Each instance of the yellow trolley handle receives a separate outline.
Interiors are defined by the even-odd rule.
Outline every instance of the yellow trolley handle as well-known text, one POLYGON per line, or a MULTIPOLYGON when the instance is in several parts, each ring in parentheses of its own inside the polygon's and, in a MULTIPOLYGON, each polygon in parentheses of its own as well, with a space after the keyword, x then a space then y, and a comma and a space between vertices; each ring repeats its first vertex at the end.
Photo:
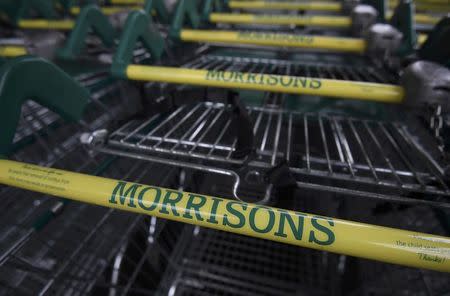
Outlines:
POLYGON ((268 14, 244 14, 222 13, 210 13, 210 22, 215 23, 249 24, 276 25, 286 25, 309 26, 320 26, 329 27, 346 28, 351 26, 351 18, 343 16, 300 16, 268 14))
POLYGON ((404 96, 404 91, 402 87, 394 85, 340 80, 324 79, 282 75, 262 74, 208 70, 153 66, 133 65, 129 65, 126 70, 126 75, 129 80, 149 81, 206 86, 224 88, 230 88, 298 94, 314 95, 339 98, 349 98, 353 99, 375 101, 387 103, 401 103, 404 96))
POLYGON ((194 30, 182 29, 180 35, 182 41, 199 42, 233 44, 243 44, 261 46, 292 47, 299 48, 318 49, 331 50, 343 52, 362 53, 366 50, 366 41, 361 38, 329 37, 281 33, 263 32, 247 32, 215 30, 194 30))
POLYGON ((56 20, 34 19, 23 19, 18 21, 18 27, 22 29, 27 29, 34 30, 32 29, 43 30, 72 30, 75 25, 75 21, 73 20, 56 20))
POLYGON ((397 264, 446 272, 450 272, 450 238, 415 232, 377 226, 253 204, 169 189, 92 176, 6 160, 0 160, 0 183, 7 185, 87 203, 133 212, 234 233, 314 249, 397 264))
MULTIPOLYGON (((100 7, 101 12, 106 15, 111 15, 119 13, 124 11, 133 10, 137 10, 142 9, 142 6, 135 5, 133 6, 115 6, 107 7, 109 6, 104 7, 100 7)), ((80 14, 81 10, 81 7, 77 6, 74 6, 70 8, 70 13, 74 15, 76 15, 80 14)))
POLYGON ((28 53, 26 47, 17 45, 4 45, 6 46, 0 45, 0 57, 5 57, 10 58, 25 55, 28 53))
POLYGON ((341 3, 334 1, 318 1, 304 2, 282 1, 273 2, 269 1, 229 1, 229 7, 233 9, 249 9, 272 10, 303 10, 326 11, 339 12, 343 9, 341 3))
POLYGON ((114 5, 114 4, 121 5, 131 5, 144 4, 144 0, 110 0, 110 3, 114 5))
MULTIPOLYGON (((347 28, 351 26, 352 20, 350 17, 342 16, 313 15, 311 16, 300 16, 277 14, 246 14, 242 13, 238 14, 232 13, 211 13, 209 19, 211 23, 247 24, 270 25, 286 25, 309 26, 334 27, 335 28, 347 28)), ((427 24, 434 25, 441 19, 439 17, 423 14, 415 14, 415 22, 422 24, 427 24)), ((387 16, 389 20, 392 16, 392 11, 387 16)))

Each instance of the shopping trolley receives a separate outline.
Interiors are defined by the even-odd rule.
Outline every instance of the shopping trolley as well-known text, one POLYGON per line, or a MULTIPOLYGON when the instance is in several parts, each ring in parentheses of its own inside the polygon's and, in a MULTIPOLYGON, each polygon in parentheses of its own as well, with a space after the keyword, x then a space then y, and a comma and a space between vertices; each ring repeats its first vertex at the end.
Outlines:
MULTIPOLYGON (((448 238, 414 234, 414 240, 407 233, 310 215, 284 211, 270 207, 277 205, 289 210, 302 211, 418 231, 446 235, 431 209, 424 206, 419 196, 433 194, 431 188, 441 190, 442 169, 436 171, 434 158, 441 154, 425 130, 413 119, 404 121, 395 116, 396 122, 329 114, 280 110, 280 98, 268 93, 265 106, 247 108, 231 93, 227 102, 209 102, 185 104, 170 111, 147 115, 110 128, 111 134, 102 129, 84 134, 82 140, 89 154, 81 154, 80 161, 92 155, 103 159, 82 167, 72 165, 69 170, 151 184, 147 186, 90 177, 1 160, 1 181, 10 184, 13 177, 17 186, 79 200, 196 224, 192 226, 73 202, 59 215, 59 206, 51 214, 57 217, 43 227, 32 230, 33 236, 10 248, 11 252, 2 261, 2 271, 12 277, 0 282, 6 293, 49 294, 128 294, 149 293, 179 295, 189 294, 262 295, 297 294, 301 291, 307 294, 344 293, 380 295, 424 291, 434 295, 448 292, 447 274, 388 265, 259 239, 268 238, 283 240, 283 233, 303 246, 333 251, 330 236, 314 232, 313 223, 324 226, 334 223, 337 241, 348 240, 343 253, 381 259, 404 258, 403 264, 433 267, 448 253, 448 238), (278 160, 288 158, 306 172, 322 171, 325 177, 314 186, 306 186, 300 191, 293 186, 289 167, 278 160), (207 197, 207 195, 233 198, 233 182, 218 170, 222 166, 245 176, 236 196, 246 202, 207 197), (297 228, 296 234, 280 230, 281 237, 274 236, 262 221, 271 221, 272 212, 279 228, 282 219, 287 230, 297 228), (256 163, 271 169, 257 173, 235 169, 256 163), (153 209, 151 198, 159 191, 168 201, 153 209), (350 199, 351 186, 374 199, 350 199), (227 230, 245 235, 209 230, 199 226, 215 226, 215 220, 227 230), (370 239, 392 248, 375 258, 382 247, 370 248, 370 239), (406 257, 404 242, 420 254, 406 257), (250 232, 243 230, 235 213, 243 216, 250 232), (403 281, 388 282, 396 276, 407 276, 414 284, 403 281), (307 231, 299 235, 300 227, 289 221, 303 221, 307 231), (43 182, 40 176, 50 173, 59 176, 43 182), (389 186, 396 174, 402 179, 399 185, 389 186), (260 181, 277 185, 267 191, 260 181), (355 283, 355 270, 360 270, 361 282, 355 283), (386 155, 379 158, 377 140, 386 155), (249 128, 258 131, 254 136, 246 137, 249 128), (342 175, 349 186, 338 186, 342 175), (263 202, 266 206, 249 204, 248 201, 263 202), (257 220, 251 218, 251 211, 254 216, 268 214, 257 220), (230 207, 238 212, 219 212, 230 207), (371 130, 375 138, 361 132, 371 130), (355 172, 354 183, 348 176, 355 172), (222 214, 229 215, 226 224, 222 214), (401 186, 401 195, 394 191, 401 186), (367 254, 357 253, 367 249, 367 254)), ((252 58, 229 59, 216 53, 210 56, 197 55, 191 66, 218 70, 242 67, 256 71, 271 69, 283 73, 292 67, 295 71, 319 71, 317 75, 339 75, 379 82, 396 81, 396 74, 377 70, 367 78, 366 72, 340 66, 333 72, 324 65, 303 70, 291 60, 252 58)), ((426 203, 445 210, 445 193, 439 192, 426 203)), ((30 191, 16 191, 30 200, 30 191)), ((315 184, 302 178, 299 183, 315 184)), ((68 168, 61 162, 53 166, 68 168)))
MULTIPOLYGON (((91 129, 113 126, 115 121, 133 114, 139 104, 135 90, 122 84, 106 79, 107 72, 79 76, 78 81, 88 89, 90 93, 75 84, 70 77, 40 59, 23 57, 5 64, 2 69, 4 73, 3 78, 2 102, 5 106, 14 107, 13 102, 3 102, 6 97, 12 98, 11 92, 18 96, 19 92, 15 88, 17 82, 28 77, 29 84, 23 86, 24 100, 31 92, 35 97, 40 95, 39 105, 32 101, 24 101, 22 107, 22 114, 16 133, 13 126, 2 125, 2 137, 14 136, 11 145, 4 146, 6 141, 2 141, 2 154, 10 154, 9 158, 48 165, 54 165, 73 168, 75 170, 97 166, 106 160, 87 154, 78 141, 79 132, 91 129), (70 104, 72 98, 88 100, 88 110, 77 124, 67 124, 61 118, 77 119, 81 104, 70 104), (60 89, 64 89, 64 97, 66 101, 55 104, 49 101, 58 102, 61 97, 60 89), (56 115, 55 110, 61 111, 63 116, 56 115), (36 80, 40 78, 44 79, 41 85, 36 80), (47 105, 48 109, 40 104, 47 105)), ((55 260, 48 254, 49 237, 46 242, 33 240, 35 234, 54 219, 64 209, 68 207, 80 212, 76 215, 66 217, 68 230, 76 216, 88 211, 65 202, 53 202, 45 196, 38 196, 33 200, 28 199, 18 191, 2 187, 1 194, 6 206, 2 212, 1 233, 2 265, 25 244, 29 249, 21 254, 21 258, 27 260, 29 270, 39 266, 45 269, 55 265, 55 260)), ((16 288, 22 286, 29 294, 35 283, 31 283, 27 289, 22 282, 32 279, 22 267, 15 269, 2 269, 1 274, 2 284, 5 288, 2 293, 10 294, 6 288, 9 286, 16 288)), ((7 112, 1 116, 4 119, 17 115, 20 110, 2 109, 7 112)), ((60 230, 51 234, 62 239, 64 232, 60 230)), ((102 213, 97 211, 97 216, 102 213)))

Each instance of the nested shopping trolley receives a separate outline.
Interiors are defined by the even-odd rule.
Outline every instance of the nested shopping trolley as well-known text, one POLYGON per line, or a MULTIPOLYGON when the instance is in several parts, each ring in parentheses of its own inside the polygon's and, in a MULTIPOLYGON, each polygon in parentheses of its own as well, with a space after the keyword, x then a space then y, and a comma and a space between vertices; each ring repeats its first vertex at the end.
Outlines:
MULTIPOLYGON (((106 140, 104 131, 82 134, 82 140, 90 151, 114 157, 94 167, 91 173, 125 180, 101 178, 8 160, 1 160, 1 182, 10 185, 75 200, 71 202, 64 200, 65 205, 63 213, 54 212, 46 227, 30 230, 30 236, 19 245, 14 245, 2 261, 2 270, 12 278, 17 272, 24 281, 18 287, 11 284, 12 279, 4 276, 2 284, 13 291, 46 293, 95 294, 132 294, 147 293, 188 295, 193 294, 295 294, 301 290, 312 294, 339 293, 339 289, 350 286, 355 294, 364 293, 382 295, 400 291, 427 291, 431 294, 439 294, 448 290, 448 274, 366 261, 345 255, 359 256, 388 262, 448 271, 448 239, 443 236, 427 235, 416 231, 444 233, 432 209, 446 210, 445 204, 426 207, 409 203, 408 198, 399 194, 394 198, 371 203, 369 191, 363 200, 350 198, 346 191, 324 194, 315 188, 291 192, 285 189, 278 201, 263 202, 267 192, 258 192, 247 185, 247 195, 235 197, 228 182, 221 177, 222 171, 211 166, 211 159, 200 164, 182 158, 182 148, 191 146, 195 157, 204 147, 215 154, 221 150, 235 152, 233 145, 227 147, 216 132, 216 146, 208 142, 208 134, 213 128, 227 134, 226 123, 234 119, 233 112, 226 117, 223 103, 186 106, 186 113, 179 109, 144 123, 131 121, 118 128, 112 137, 106 140), (114 136, 124 139, 123 144, 139 140, 141 152, 121 153, 119 149, 104 148, 105 144, 114 146, 114 136), (338 216, 415 230, 410 232, 329 218, 325 215, 338 216), (150 138, 172 147, 172 155, 161 149, 160 154, 145 151, 150 138), (361 282, 355 286, 346 282, 357 274, 361 274, 361 282), (406 276, 414 280, 414 286, 399 279, 406 276), (317 215, 292 211, 301 210, 315 211, 317 215), (129 183, 124 180, 145 182, 152 185, 129 183), (86 202, 106 207, 90 206, 76 201, 86 202), (138 213, 159 217, 148 219, 138 213), (176 129, 182 125, 186 126, 182 132, 176 129), (203 167, 209 167, 205 174, 201 174, 203 167), (33 254, 43 246, 43 253, 33 254), (272 207, 283 204, 285 209, 272 207), (80 213, 71 207, 81 207, 80 213), (121 210, 136 212, 129 215, 121 210), (249 203, 252 198, 260 204, 249 203)), ((261 130, 257 129, 255 143, 266 141, 265 151, 256 152, 261 156, 271 158, 290 153, 313 158, 306 152, 301 152, 301 144, 286 141, 290 134, 278 134, 279 143, 272 144, 274 137, 268 133, 279 125, 285 130, 291 124, 293 135, 303 132, 313 135, 311 127, 317 115, 285 112, 267 107, 248 109, 248 113, 260 118, 261 130)), ((390 130, 393 142, 403 146, 414 138, 398 136, 399 131, 386 122, 362 121, 325 115, 321 120, 326 130, 331 120, 339 130, 344 123, 354 127, 354 132, 345 129, 333 134, 340 139, 340 149, 353 149, 353 157, 371 148, 357 141, 357 135, 362 136, 360 125, 366 123, 377 138, 371 144, 387 140, 379 134, 383 128, 390 130)), ((385 144, 382 151, 390 156, 391 165, 408 156, 385 144)), ((327 144, 332 151, 333 141, 314 143, 300 140, 312 150, 327 144)), ((247 180, 250 185, 257 183, 258 173, 251 172, 247 180)), ((389 171, 388 167, 376 166, 372 172, 389 171)), ((363 165, 351 163, 353 170, 362 171, 363 165)), ((402 168, 398 175, 414 174, 402 168)), ((235 104, 228 104, 229 110, 236 110, 235 104)), ((238 165, 231 156, 229 165, 238 165)), ((231 144, 237 137, 227 136, 231 144)), ((375 164, 375 155, 371 154, 369 159, 375 164)), ((278 172, 289 179, 290 173, 278 172)), ((30 191, 17 191, 27 196, 30 191)), ((437 174, 428 178, 444 178, 437 174)), ((415 156, 423 158, 419 151, 415 156)), ((408 187, 406 183, 397 187, 408 187)))
MULTIPOLYGON (((2 130, 2 154, 14 159, 47 165, 59 165, 77 170, 99 165, 103 160, 93 155, 88 155, 79 143, 77 134, 90 128, 111 126, 118 120, 132 114, 139 104, 136 93, 133 97, 133 90, 110 79, 108 73, 103 71, 77 76, 78 83, 67 74, 41 59, 28 57, 21 57, 2 65, 2 103, 10 108, 3 109, 2 118, 11 120, 12 125, 4 124, 2 130), (89 109, 80 119, 80 108, 86 103, 89 109), (24 80, 28 83, 19 91, 16 86, 24 80), (68 123, 64 119, 68 119, 77 123, 68 123), (60 100, 63 95, 67 100, 60 100), (70 99, 76 97, 75 102, 70 99)), ((51 241, 51 235, 64 241, 64 227, 48 236, 39 243, 32 239, 35 232, 41 229, 51 221, 55 215, 69 205, 65 202, 55 202, 44 196, 27 199, 17 191, 2 187, 1 194, 6 205, 3 209, 1 226, 2 264, 9 260, 11 255, 19 251, 24 244, 31 243, 29 251, 22 250, 20 257, 29 263, 28 270, 36 266, 47 268, 59 261, 46 256, 52 251, 46 244, 51 241)), ((24 268, 13 270, 4 267, 1 272, 2 286, 2 294, 21 293, 33 294, 36 290, 35 284, 26 287, 22 284, 28 280, 32 281, 24 268)), ((71 218, 67 215, 67 228, 72 227, 76 216, 84 214, 83 207, 72 207, 77 214, 71 218)))
MULTIPOLYGON (((32 205, 27 214, 8 213, 3 221, 11 221, 11 217, 24 217, 16 226, 6 222, 0 265, 2 292, 6 294, 109 294, 231 295, 354 294, 384 295, 398 293, 412 294, 418 291, 438 296, 448 291, 448 275, 432 269, 447 271, 449 246, 444 220, 448 215, 448 197, 443 138, 445 84, 432 84, 412 68, 405 75, 414 81, 415 90, 399 84, 398 72, 363 63, 358 67, 349 67, 331 57, 325 59, 312 55, 307 63, 294 61, 308 56, 281 57, 264 53, 233 52, 240 57, 200 48, 199 53, 175 73, 153 66, 154 73, 170 77, 183 72, 182 79, 197 79, 187 68, 211 70, 208 81, 216 81, 217 88, 236 80, 232 93, 211 87, 201 92, 190 92, 185 80, 183 88, 167 89, 157 100, 178 94, 183 102, 160 112, 151 110, 113 125, 91 126, 82 124, 74 130, 70 147, 77 147, 76 160, 71 163, 68 155, 53 163, 10 156, 19 162, 0 160, 0 182, 22 188, 3 187, 6 197, 9 191, 32 205), (274 87, 263 89, 263 104, 247 102, 239 84, 277 81, 277 85, 306 86, 314 90, 323 79, 346 80, 345 85, 352 86, 352 80, 361 82, 372 98, 380 98, 375 89, 391 91, 417 106, 410 93, 435 99, 436 106, 422 120, 405 107, 383 106, 383 118, 366 113, 349 115, 338 111, 318 112, 318 107, 304 110, 297 97, 281 96, 274 87), (415 231, 407 232, 348 221, 357 221, 415 231), (249 74, 231 77, 225 70, 249 74), (356 257, 368 258, 397 264, 382 263, 356 257), (402 267, 398 264, 430 269, 402 267), (303 80, 288 77, 309 77, 303 80)), ((85 104, 83 92, 76 84, 68 101, 81 112, 85 104)), ((126 55, 117 54, 118 61, 128 63, 129 48, 119 45, 118 51, 126 49, 126 55)), ((122 75, 123 63, 114 63, 112 73, 122 75)), ((433 66, 431 72, 446 78, 446 70, 433 66)), ((64 113, 69 111, 61 107, 54 110, 64 113)), ((420 68, 431 66, 427 63, 419 63, 420 68)))

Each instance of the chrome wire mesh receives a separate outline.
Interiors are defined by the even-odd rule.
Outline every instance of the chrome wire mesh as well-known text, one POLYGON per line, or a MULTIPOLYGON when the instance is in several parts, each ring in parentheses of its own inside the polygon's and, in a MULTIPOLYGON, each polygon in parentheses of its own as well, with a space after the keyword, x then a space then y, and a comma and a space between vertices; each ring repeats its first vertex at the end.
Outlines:
POLYGON ((233 155, 238 141, 236 130, 232 128, 230 112, 225 104, 208 102, 192 105, 184 105, 165 115, 156 115, 147 120, 130 121, 110 135, 107 146, 112 154, 123 152, 143 158, 147 155, 157 156, 163 159, 180 159, 192 162, 201 161, 213 167, 227 167, 231 164, 249 166, 264 171, 286 160, 299 185, 318 189, 346 193, 339 189, 366 186, 361 192, 373 192, 375 197, 376 188, 383 188, 405 199, 412 199, 425 203, 432 200, 438 202, 442 206, 447 206, 446 200, 450 194, 442 168, 410 132, 407 124, 400 122, 365 120, 336 116, 285 111, 278 109, 255 107, 247 108, 253 130, 255 155, 245 159, 235 159, 233 155), (434 199, 423 199, 419 193, 433 194, 434 199), (324 180, 334 181, 329 187, 324 180))
MULTIPOLYGON (((162 295, 300 295, 325 295, 444 295, 449 291, 448 276, 444 273, 397 266, 346 256, 299 248, 253 238, 195 227, 186 227, 173 255, 173 259, 176 264, 170 266, 158 291, 162 295)), ((400 227, 406 229, 445 234, 435 217, 431 209, 422 207, 393 208, 376 214, 372 213, 381 203, 366 201, 345 203, 337 200, 335 194, 324 194, 318 200, 316 192, 307 190, 298 193, 294 198, 286 202, 285 207, 297 210, 306 210, 330 216, 344 215, 353 220, 361 220, 392 227, 400 227)), ((221 192, 213 191, 209 194, 217 195, 221 192)))
MULTIPOLYGON (((137 293, 149 293, 157 288, 158 280, 154 275, 163 272, 170 258, 161 258, 156 254, 160 253, 169 256, 172 246, 177 238, 178 227, 167 222, 120 211, 74 202, 65 204, 64 213, 58 216, 42 230, 34 230, 20 247, 16 246, 13 252, 0 263, 0 294, 5 295, 16 293, 31 295, 83 295, 100 292, 111 295, 121 295, 137 293)), ((137 181, 176 187, 176 170, 161 166, 117 160, 103 172, 104 176, 115 178, 125 178, 137 181)))
MULTIPOLYGON (((71 264, 64 268, 60 267, 65 264, 67 252, 70 248, 77 248, 82 241, 83 235, 97 235, 97 233, 82 222, 89 222, 86 217, 91 217, 93 225, 105 217, 103 222, 110 231, 115 228, 114 223, 109 224, 108 211, 85 205, 72 203, 52 197, 8 187, 0 187, 0 194, 4 203, 0 215, 0 286, 0 294, 23 293, 33 295, 38 291, 54 284, 53 272, 57 269, 63 272, 65 268, 79 268, 71 264)), ((94 173, 101 172, 101 167, 107 164, 106 157, 87 153, 80 144, 78 138, 83 131, 114 126, 114 121, 124 117, 138 107, 138 101, 132 90, 112 81, 105 75, 94 74, 79 78, 82 83, 91 90, 91 97, 83 118, 79 123, 66 123, 58 115, 31 101, 24 103, 22 116, 17 131, 11 159, 72 170, 94 173), (128 93, 127 100, 121 92, 128 93)), ((81 258, 76 258, 79 262, 94 270, 104 263, 102 258, 87 253, 81 258)), ((95 245, 110 245, 113 238, 108 235, 99 235, 95 245)))

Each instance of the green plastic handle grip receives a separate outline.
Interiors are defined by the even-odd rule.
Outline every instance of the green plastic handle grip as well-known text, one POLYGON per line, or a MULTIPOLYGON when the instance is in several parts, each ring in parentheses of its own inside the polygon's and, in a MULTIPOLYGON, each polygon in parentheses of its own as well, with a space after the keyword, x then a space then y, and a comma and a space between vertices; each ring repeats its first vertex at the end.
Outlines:
POLYGON ((81 53, 85 46, 88 35, 90 30, 100 38, 104 45, 110 48, 114 46, 114 41, 116 33, 108 19, 101 11, 98 6, 91 4, 82 8, 71 33, 63 48, 58 53, 61 58, 72 59, 76 57, 81 53))
POLYGON ((144 4, 143 10, 148 14, 151 14, 153 8, 156 12, 159 21, 165 24, 169 23, 170 19, 169 13, 164 3, 164 0, 147 0, 144 4))
POLYGON ((27 18, 31 11, 35 11, 40 17, 48 19, 52 19, 57 18, 58 14, 55 9, 53 5, 53 1, 43 0, 2 0, 0 3, 0 11, 6 13, 13 24, 17 24, 20 19, 27 18))
POLYGON ((201 21, 200 16, 198 10, 196 1, 188 0, 179 0, 173 17, 170 32, 170 36, 175 39, 180 39, 180 33, 183 27, 188 20, 192 28, 196 29, 201 25, 201 21))
POLYGON ((1 129, 0 138, 0 155, 6 155, 9 153, 19 120, 23 102, 29 99, 34 101, 48 108, 62 117, 67 120, 76 121, 80 119, 88 102, 89 92, 63 71, 51 63, 41 58, 30 56, 23 56, 11 60, 4 64, 0 69, 0 125, 1 129))
POLYGON ((126 78, 126 67, 132 62, 133 52, 138 41, 140 41, 145 49, 149 51, 153 59, 157 60, 161 58, 165 49, 165 42, 163 38, 157 30, 152 24, 151 18, 142 10, 130 12, 126 22, 120 39, 119 44, 113 59, 112 70, 112 75, 122 78, 126 78))

